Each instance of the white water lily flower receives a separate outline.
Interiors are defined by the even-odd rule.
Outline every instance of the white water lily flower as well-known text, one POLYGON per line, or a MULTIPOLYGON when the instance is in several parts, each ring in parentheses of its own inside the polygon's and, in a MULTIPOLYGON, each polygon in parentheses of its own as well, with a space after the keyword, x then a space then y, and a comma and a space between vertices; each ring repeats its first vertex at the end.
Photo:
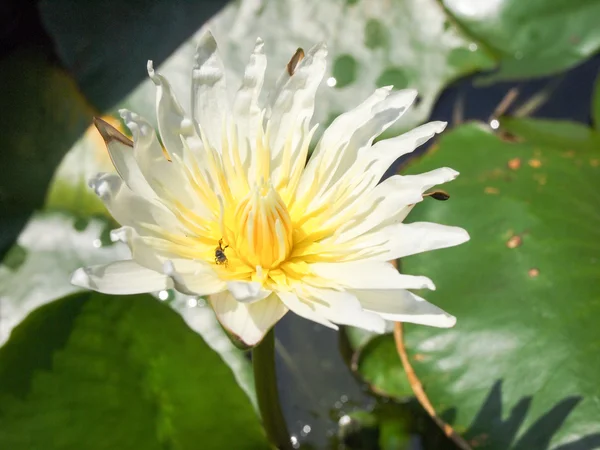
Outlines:
POLYGON ((317 44, 301 60, 296 54, 263 107, 258 102, 266 66, 262 40, 258 39, 239 90, 231 103, 226 90, 223 66, 213 37, 207 33, 198 45, 192 75, 192 96, 189 116, 176 100, 167 81, 148 64, 149 75, 157 87, 157 122, 164 150, 153 128, 142 117, 123 109, 120 114, 133 134, 133 142, 99 119, 95 123, 104 138, 117 174, 99 174, 90 184, 122 227, 113 234, 129 245, 133 259, 79 270, 73 274, 72 283, 108 294, 133 294, 173 288, 185 294, 208 296, 221 325, 247 345, 256 345, 270 328, 289 311, 334 329, 338 323, 384 333, 385 319, 451 328, 456 319, 407 289, 435 288, 428 277, 400 274, 389 261, 412 254, 457 245, 470 239, 465 229, 431 223, 402 223, 414 204, 422 200, 424 191, 457 177, 457 171, 444 167, 421 175, 393 176, 379 184, 384 172, 400 156, 409 153, 445 128, 444 122, 431 122, 400 136, 373 144, 373 139, 396 121, 417 97, 415 90, 392 91, 391 87, 380 88, 356 108, 338 117, 324 133, 307 164, 309 144, 316 127, 310 127, 316 91, 325 72, 326 46, 317 44))

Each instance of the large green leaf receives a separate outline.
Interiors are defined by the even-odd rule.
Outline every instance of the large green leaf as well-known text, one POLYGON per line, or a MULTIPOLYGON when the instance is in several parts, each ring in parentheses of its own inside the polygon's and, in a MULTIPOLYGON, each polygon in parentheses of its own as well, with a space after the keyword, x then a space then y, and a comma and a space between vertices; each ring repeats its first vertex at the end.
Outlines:
MULTIPOLYGON (((452 412, 456 429, 470 439, 476 447, 495 449, 592 449, 600 445, 600 388, 598 384, 600 340, 597 318, 600 313, 600 262, 597 243, 600 237, 599 220, 600 150, 570 145, 549 147, 534 140, 517 143, 504 141, 482 124, 468 124, 442 136, 438 148, 410 167, 409 174, 444 166, 452 167, 462 173, 448 188, 451 198, 448 202, 424 202, 411 213, 411 221, 430 221, 463 226, 471 233, 471 242, 455 248, 412 256, 403 261, 404 272, 431 276, 439 289, 424 295, 459 318, 454 329, 443 330, 408 325, 405 334, 413 365, 438 412, 452 412)), ((379 352, 380 364, 387 363, 390 376, 403 376, 399 359, 387 337, 379 339, 379 345, 387 345, 387 352, 379 352)))
POLYGON ((196 333, 189 329, 174 311, 147 295, 119 297, 90 293, 82 293, 54 302, 35 311, 13 331, 11 338, 0 351, 0 447, 13 450, 28 449, 160 449, 252 449, 269 448, 257 417, 247 397, 236 383, 230 370, 196 333))
MULTIPOLYGON (((409 87, 418 89, 422 101, 407 113, 400 126, 408 128, 426 119, 438 95, 448 83, 466 74, 493 67, 494 61, 475 43, 451 24, 437 0, 401 0, 393 2, 376 1, 312 0, 268 0, 258 3, 249 1, 233 2, 207 24, 217 39, 224 59, 229 84, 236 90, 241 80, 253 46, 258 36, 263 38, 269 62, 265 82, 265 90, 271 88, 298 47, 308 48, 321 41, 327 42, 329 50, 328 68, 324 80, 338 82, 334 87, 323 84, 318 95, 315 120, 322 124, 359 103, 380 86, 393 85, 398 89, 409 87)), ((160 69, 173 83, 173 88, 185 109, 189 103, 191 61, 193 57, 195 37, 181 47, 160 69)), ((152 118, 155 86, 148 80, 124 103, 129 107, 152 118)))
POLYGON ((225 4, 227 0, 215 0, 207 2, 192 2, 184 0, 137 0, 125 2, 118 0, 110 0, 86 2, 75 2, 71 0, 41 0, 38 6, 43 24, 55 42, 57 50, 64 64, 71 70, 86 96, 97 108, 103 111, 115 105, 147 76, 146 61, 152 59, 158 64, 167 58, 177 47, 225 4))
POLYGON ((0 255, 4 253, 12 243, 31 212, 43 204, 45 192, 55 167, 65 153, 89 125, 93 113, 69 76, 36 52, 20 51, 0 62, 0 109, 3 113, 2 130, 0 134, 0 166, 4 168, 0 182, 0 255))
POLYGON ((582 62, 600 49, 600 28, 597 24, 597 20, 600 15, 600 2, 593 0, 546 0, 540 1, 504 0, 441 0, 446 9, 471 37, 484 44, 500 58, 500 70, 487 80, 522 79, 553 74, 570 68, 582 62))

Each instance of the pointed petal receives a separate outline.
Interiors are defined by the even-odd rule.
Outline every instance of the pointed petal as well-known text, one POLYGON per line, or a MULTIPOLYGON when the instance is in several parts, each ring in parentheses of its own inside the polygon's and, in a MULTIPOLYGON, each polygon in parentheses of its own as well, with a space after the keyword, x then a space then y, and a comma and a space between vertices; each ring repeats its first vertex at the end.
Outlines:
POLYGON ((168 81, 160 74, 155 72, 153 68, 152 61, 148 61, 147 69, 150 78, 156 86, 156 114, 160 136, 163 143, 170 155, 176 154, 183 159, 183 151, 181 137, 198 139, 191 119, 186 116, 184 111, 174 94, 168 81))
POLYGON ((285 305, 281 302, 277 296, 273 294, 263 300, 249 304, 239 302, 228 292, 227 291, 210 296, 210 302, 221 325, 228 331, 236 336, 248 346, 253 346, 259 343, 267 332, 283 317, 288 310, 285 305))
POLYGON ((154 198, 157 196, 148 184, 139 168, 134 156, 133 148, 134 146, 133 142, 108 123, 101 119, 96 117, 94 123, 105 142, 112 162, 118 174, 125 182, 130 189, 139 195, 150 198, 154 198))
MULTIPOLYGON (((195 54, 195 60, 192 72, 192 115, 196 126, 200 126, 213 147, 219 148, 223 124, 228 110, 228 106, 224 68, 223 64, 218 52, 216 41, 210 32, 206 32, 200 39, 195 54)), ((196 130, 200 136, 200 130, 196 130)))
MULTIPOLYGON (((271 99, 271 106, 269 119, 270 141, 270 146, 273 161, 278 162, 281 157, 286 140, 291 136, 292 144, 292 149, 299 149, 298 143, 303 136, 309 133, 309 123, 314 111, 314 104, 316 92, 325 72, 327 50, 325 44, 318 44, 309 50, 303 60, 299 62, 294 73, 283 85, 280 91, 275 93, 275 97, 271 99)), ((291 160, 296 160, 295 155, 292 155, 291 160)))
MULTIPOLYGON (((261 125, 261 109, 258 104, 258 98, 262 88, 267 61, 264 51, 264 42, 258 37, 254 50, 246 67, 242 84, 234 99, 233 114, 241 139, 246 139, 251 143, 255 142, 258 129, 261 125)), ((248 155, 240 155, 242 163, 247 160, 248 155)), ((245 150, 246 146, 239 146, 245 150)))
POLYGON ((123 295, 153 292, 172 288, 173 284, 169 278, 162 274, 146 268, 131 260, 118 261, 105 265, 100 265, 77 269, 73 274, 70 282, 75 285, 107 294, 118 295, 123 295))
POLYGON ((366 197, 360 195, 355 201, 359 209, 353 216, 351 220, 346 221, 337 231, 338 237, 335 242, 341 243, 349 241, 373 229, 386 221, 401 222, 406 216, 408 212, 407 207, 421 201, 424 192, 434 186, 452 180, 458 176, 458 172, 448 168, 442 168, 418 175, 395 175, 385 180, 374 188, 366 197))
POLYGON ((456 318, 448 314, 436 306, 428 302, 422 298, 405 290, 352 290, 351 292, 357 297, 363 308, 377 313, 387 320, 402 322, 407 322, 437 327, 446 328, 454 326, 456 322, 456 318))
POLYGON ((446 122, 436 121, 422 125, 394 138, 382 140, 374 144, 372 148, 363 153, 362 157, 357 160, 358 167, 369 167, 368 172, 369 177, 379 181, 390 166, 399 158, 404 155, 412 152, 417 148, 444 130, 447 124, 446 122))
POLYGON ((391 264, 387 262, 375 261, 353 261, 351 262, 329 263, 318 263, 310 264, 311 271, 318 276, 333 281, 337 284, 346 289, 370 289, 374 290, 383 289, 429 289, 434 290, 435 286, 429 278, 422 276, 416 276, 400 274, 396 268, 391 264))
MULTIPOLYGON (((403 113, 410 107, 417 95, 416 91, 411 89, 389 92, 389 88, 381 88, 372 96, 354 110, 338 118, 324 134, 315 151, 314 161, 309 163, 299 189, 300 194, 306 191, 316 177, 318 181, 320 192, 325 192, 347 173, 351 167, 355 164, 362 153, 371 153, 370 147, 374 139, 400 118, 403 113), (353 126, 353 128, 342 129, 346 126, 353 126)), ((363 165, 360 173, 364 172, 364 168, 369 166, 363 165)))
POLYGON ((380 261, 388 261, 415 254, 433 250, 455 246, 468 241, 470 237, 466 230, 459 227, 449 226, 426 222, 416 222, 408 224, 394 224, 385 226, 374 232, 369 232, 353 241, 362 248, 382 249, 376 256, 368 258, 380 261))

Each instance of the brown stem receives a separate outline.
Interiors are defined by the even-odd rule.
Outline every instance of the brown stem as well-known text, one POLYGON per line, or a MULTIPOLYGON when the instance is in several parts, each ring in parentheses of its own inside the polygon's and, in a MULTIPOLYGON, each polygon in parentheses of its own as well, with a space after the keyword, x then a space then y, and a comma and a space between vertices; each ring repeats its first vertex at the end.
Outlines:
POLYGON ((403 338, 403 330, 402 323, 396 322, 394 328, 394 337, 397 351, 401 360, 406 374, 414 394, 419 402, 434 421, 443 431, 447 437, 453 441, 461 450, 472 450, 470 445, 459 435, 455 432, 453 428, 438 417, 435 410, 423 389, 422 385, 409 361, 403 338))

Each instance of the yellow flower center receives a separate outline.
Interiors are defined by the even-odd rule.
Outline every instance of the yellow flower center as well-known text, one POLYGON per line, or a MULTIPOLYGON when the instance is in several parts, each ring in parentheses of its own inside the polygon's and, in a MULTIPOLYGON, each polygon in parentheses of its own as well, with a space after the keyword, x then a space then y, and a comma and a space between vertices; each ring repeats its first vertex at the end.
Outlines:
POLYGON ((239 204, 236 209, 234 222, 236 227, 230 235, 230 243, 236 250, 238 257, 251 267, 260 267, 268 270, 276 268, 289 257, 293 244, 293 228, 291 219, 285 203, 275 189, 270 185, 263 184, 262 186, 256 186, 239 204))

